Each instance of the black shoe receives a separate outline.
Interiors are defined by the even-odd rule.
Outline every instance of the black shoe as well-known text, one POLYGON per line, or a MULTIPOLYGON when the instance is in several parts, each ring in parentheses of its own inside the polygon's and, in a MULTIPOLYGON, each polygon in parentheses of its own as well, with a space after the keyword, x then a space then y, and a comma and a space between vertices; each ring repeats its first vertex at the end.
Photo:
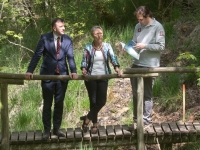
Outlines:
POLYGON ((85 134, 87 131, 87 127, 90 121, 89 119, 89 122, 86 123, 87 118, 88 120, 87 116, 82 116, 81 115, 80 120, 83 120, 82 129, 85 134))
POLYGON ((83 120, 83 122, 86 118, 86 116, 82 116, 81 115, 80 120, 83 120))
POLYGON ((54 129, 53 132, 53 134, 58 136, 59 137, 66 137, 66 134, 59 129, 54 129))
POLYGON ((42 140, 48 140, 50 135, 50 132, 49 131, 45 131, 43 134, 42 140))

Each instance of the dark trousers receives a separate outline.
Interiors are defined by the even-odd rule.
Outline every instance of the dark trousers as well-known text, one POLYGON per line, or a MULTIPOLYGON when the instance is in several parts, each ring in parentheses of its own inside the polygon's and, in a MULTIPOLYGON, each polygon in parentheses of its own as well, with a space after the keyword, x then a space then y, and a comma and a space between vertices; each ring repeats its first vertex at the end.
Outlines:
POLYGON ((59 129, 62 121, 63 107, 63 103, 65 96, 66 88, 67 90, 68 81, 64 81, 57 80, 59 81, 50 81, 48 82, 42 81, 41 85, 42 87, 43 105, 42 122, 43 120, 44 130, 46 131, 50 131, 51 129, 51 113, 52 115, 51 109, 53 101, 53 97, 54 99, 54 103, 53 120, 53 128, 55 129, 59 129))
POLYGON ((89 97, 90 103, 90 111, 88 113, 87 117, 91 120, 92 120, 93 123, 97 123, 97 119, 98 113, 105 104, 106 103, 107 95, 108 80, 91 80, 89 81, 85 81, 85 85, 87 89, 89 97))
MULTIPOLYGON (((153 104, 153 98, 152 91, 154 83, 155 78, 153 77, 146 77, 143 79, 144 83, 144 94, 143 101, 144 99, 143 116, 143 121, 147 123, 150 123, 151 121, 151 116, 153 104)), ((130 78, 132 88, 133 100, 133 104, 134 108, 133 113, 134 119, 136 122, 137 116, 137 78, 130 78)), ((145 67, 137 66, 133 65, 132 68, 143 68, 145 67)))

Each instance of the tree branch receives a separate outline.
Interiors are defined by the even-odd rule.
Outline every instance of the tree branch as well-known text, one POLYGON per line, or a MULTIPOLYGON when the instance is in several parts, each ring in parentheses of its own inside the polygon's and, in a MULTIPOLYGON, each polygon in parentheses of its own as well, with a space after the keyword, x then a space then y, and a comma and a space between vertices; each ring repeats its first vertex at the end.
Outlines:
POLYGON ((3 11, 4 3, 3 1, 2 4, 0 15, 0 19, 1 19, 3 11))
POLYGON ((9 39, 6 39, 9 43, 20 47, 29 51, 33 53, 34 53, 34 51, 30 49, 19 44, 17 44, 8 40, 9 39))
POLYGON ((135 4, 134 4, 132 0, 130 0, 135 8, 136 10, 137 8, 135 4))

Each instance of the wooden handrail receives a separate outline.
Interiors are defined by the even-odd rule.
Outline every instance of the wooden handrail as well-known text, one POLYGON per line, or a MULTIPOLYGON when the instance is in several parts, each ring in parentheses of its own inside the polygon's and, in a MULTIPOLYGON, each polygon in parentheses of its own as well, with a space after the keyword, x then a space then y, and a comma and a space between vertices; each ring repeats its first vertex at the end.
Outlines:
POLYGON ((124 74, 132 74, 136 73, 140 74, 141 73, 194 73, 200 71, 200 68, 196 67, 196 68, 178 67, 159 67, 155 68, 125 68, 123 71, 124 74))
MULTIPOLYGON (((139 77, 143 77, 158 76, 158 73, 147 73, 145 74, 122 74, 122 76, 118 76, 117 74, 98 75, 87 76, 79 75, 78 74, 78 79, 75 80, 92 80, 103 79, 120 78, 128 78, 139 77)), ((68 75, 33 75, 33 79, 30 80, 71 80, 70 76, 68 75)), ((22 79, 26 80, 25 78, 25 74, 17 74, 5 73, 1 73, 0 71, 0 78, 9 79, 22 79)))

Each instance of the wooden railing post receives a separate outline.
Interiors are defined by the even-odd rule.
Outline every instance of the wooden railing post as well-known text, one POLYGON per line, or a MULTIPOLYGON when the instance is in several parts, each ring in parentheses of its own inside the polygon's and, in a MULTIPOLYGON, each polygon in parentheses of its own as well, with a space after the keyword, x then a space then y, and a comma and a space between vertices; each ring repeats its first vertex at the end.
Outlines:
POLYGON ((23 85, 24 83, 24 81, 23 80, 15 79, 2 79, 0 78, 1 97, 1 102, 2 106, 1 111, 1 131, 2 135, 1 148, 3 150, 9 150, 9 146, 10 142, 9 137, 9 123, 8 106, 8 84, 12 84, 23 85))
POLYGON ((138 138, 137 146, 137 150, 145 150, 144 138, 143 119, 143 100, 144 90, 143 77, 138 77, 137 80, 137 88, 138 86, 137 91, 137 140, 138 138))
POLYGON ((0 84, 1 92, 1 101, 2 105, 1 112, 1 131, 2 135, 1 148, 3 150, 9 150, 9 123, 8 119, 9 121, 8 112, 8 84, 0 84))

